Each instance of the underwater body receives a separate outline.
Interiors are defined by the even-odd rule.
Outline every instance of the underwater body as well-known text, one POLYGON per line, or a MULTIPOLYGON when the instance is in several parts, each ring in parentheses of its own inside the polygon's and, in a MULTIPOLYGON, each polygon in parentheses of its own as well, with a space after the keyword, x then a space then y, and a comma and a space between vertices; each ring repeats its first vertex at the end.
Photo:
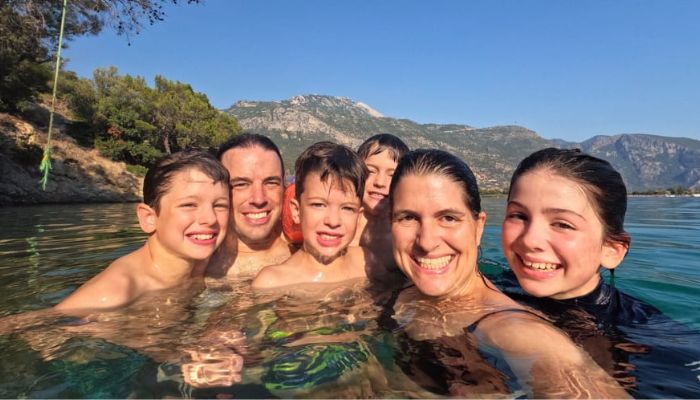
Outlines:
MULTIPOLYGON (((192 293, 163 293, 122 310, 104 313, 89 322, 68 318, 50 318, 35 322, 22 332, 0 336, 4 356, 0 364, 0 397, 215 397, 223 394, 238 397, 426 397, 446 395, 451 386, 460 385, 479 395, 517 397, 524 395, 501 359, 474 347, 468 334, 433 342, 412 340, 391 321, 392 293, 379 294, 360 288, 338 290, 331 296, 310 300, 288 295, 276 299, 254 301, 245 281, 192 289, 192 293), (216 330, 243 332, 248 340, 242 383, 226 388, 194 389, 183 383, 179 366, 183 358, 180 350, 196 344, 203 333, 216 330), (165 296, 169 308, 154 306, 165 296), (473 358, 488 360, 475 367, 473 358)), ((633 238, 630 252, 615 273, 614 281, 604 272, 606 283, 649 304, 660 312, 643 311, 646 320, 634 316, 618 321, 601 321, 586 307, 568 315, 557 311, 556 305, 542 305, 555 323, 587 350, 602 352, 593 357, 636 397, 697 397, 700 392, 700 311, 700 202, 700 198, 630 197, 625 227, 633 238), (596 327, 589 336, 570 328, 586 322, 596 327)), ((0 236, 0 281, 3 289, 0 316, 51 307, 114 259, 138 248, 145 238, 136 224, 132 204, 96 204, 92 205, 58 205, 0 209, 4 228, 0 236)), ((484 198, 482 204, 489 217, 482 242, 481 270, 517 300, 518 293, 500 250, 500 227, 505 202, 503 198, 484 198)))

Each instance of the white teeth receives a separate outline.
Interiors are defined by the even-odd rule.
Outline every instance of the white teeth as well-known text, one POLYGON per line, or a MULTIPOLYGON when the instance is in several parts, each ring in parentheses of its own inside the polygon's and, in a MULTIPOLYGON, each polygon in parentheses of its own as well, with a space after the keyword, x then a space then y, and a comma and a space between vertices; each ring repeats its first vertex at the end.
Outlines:
POLYGON ((245 216, 251 219, 261 219, 267 216, 269 214, 266 212, 260 212, 256 213, 249 213, 245 216))
POLYGON ((527 266, 527 267, 538 270, 542 270, 549 271, 557 269, 558 265, 558 264, 547 263, 537 262, 531 262, 527 261, 523 263, 527 266))
POLYGON ((333 240, 338 238, 340 236, 335 235, 323 234, 319 234, 319 236, 321 239, 328 240, 333 240))
POLYGON ((191 237, 197 240, 209 240, 213 238, 214 236, 214 234, 194 234, 196 235, 192 235, 191 237))
POLYGON ((439 269, 445 267, 449 263, 453 256, 444 256, 439 258, 416 258, 416 259, 422 268, 433 269, 439 269))

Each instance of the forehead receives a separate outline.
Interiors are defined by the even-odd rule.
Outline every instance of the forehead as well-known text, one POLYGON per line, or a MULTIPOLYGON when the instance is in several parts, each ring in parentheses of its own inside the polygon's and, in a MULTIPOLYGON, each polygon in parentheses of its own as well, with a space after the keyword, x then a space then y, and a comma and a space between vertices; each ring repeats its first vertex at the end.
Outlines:
POLYGON ((347 179, 343 179, 340 183, 337 178, 331 175, 327 176, 325 181, 321 181, 321 174, 317 172, 310 172, 304 179, 304 184, 302 196, 321 196, 330 194, 333 191, 342 192, 344 197, 351 197, 357 199, 354 183, 347 179))
POLYGON ((567 209, 582 214, 594 211, 586 188, 575 181, 557 174, 548 169, 538 169, 526 173, 519 177, 512 188, 509 201, 515 201, 521 204, 526 205, 540 206, 546 208, 567 209))
POLYGON ((398 163, 394 160, 390 149, 387 149, 377 154, 372 154, 373 148, 370 152, 368 156, 364 160, 365 164, 380 166, 385 167, 391 167, 395 168, 398 163))
POLYGON ((283 172, 281 163, 276 152, 262 148, 256 145, 251 147, 240 147, 231 149, 225 152, 222 157, 222 163, 228 170, 232 178, 240 177, 253 179, 257 177, 265 178, 271 176, 282 176, 283 172))
POLYGON ((441 174, 427 174, 423 175, 409 174, 401 178, 394 192, 394 206, 398 208, 411 208, 415 207, 440 208, 448 208, 459 209, 467 207, 465 200, 466 194, 462 186, 458 183, 441 174))
POLYGON ((202 171, 196 168, 190 168, 185 170, 179 171, 173 174, 167 189, 164 193, 166 196, 170 194, 175 195, 187 195, 203 191, 211 192, 213 186, 222 188, 223 192, 227 193, 228 189, 223 181, 215 184, 214 180, 202 171))

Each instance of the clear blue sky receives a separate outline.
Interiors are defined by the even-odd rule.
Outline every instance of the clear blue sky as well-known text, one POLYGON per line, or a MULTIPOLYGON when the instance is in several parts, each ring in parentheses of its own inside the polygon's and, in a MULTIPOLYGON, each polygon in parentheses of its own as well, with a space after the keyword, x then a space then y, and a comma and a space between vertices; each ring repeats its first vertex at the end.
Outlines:
POLYGON ((480 127, 518 123, 545 137, 580 141, 598 134, 647 133, 700 139, 700 0, 631 1, 525 0, 444 1, 304 0, 206 0, 203 4, 168 7, 166 20, 147 28, 129 40, 108 30, 95 37, 81 38, 70 43, 64 54, 70 60, 67 68, 89 78, 95 68, 115 65, 121 72, 145 77, 151 85, 156 74, 191 84, 196 91, 206 93, 214 106, 224 109, 239 100, 282 100, 298 94, 313 93, 347 97, 368 104, 386 116, 410 119, 422 123, 460 123, 480 127))

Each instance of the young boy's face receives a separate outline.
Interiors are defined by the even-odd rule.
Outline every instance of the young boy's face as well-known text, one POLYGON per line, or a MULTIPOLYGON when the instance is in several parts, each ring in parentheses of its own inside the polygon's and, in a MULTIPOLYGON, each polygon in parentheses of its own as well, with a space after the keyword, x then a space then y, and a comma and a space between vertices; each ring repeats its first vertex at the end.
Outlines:
POLYGON ((221 244, 224 239, 229 216, 229 189, 223 182, 214 183, 212 179, 202 172, 194 168, 174 174, 169 190, 161 198, 158 216, 154 216, 156 223, 155 233, 161 245, 172 254, 187 260, 203 260, 211 256, 215 249, 221 244))
POLYGON ((365 189, 362 203, 366 211, 374 215, 380 215, 388 210, 388 201, 389 189, 391 182, 397 163, 393 158, 390 151, 386 150, 376 154, 371 154, 364 161, 367 167, 369 174, 365 185, 365 189))
POLYGON ((323 264, 328 264, 343 254, 354 237, 359 214, 362 210, 360 200, 354 190, 353 184, 348 181, 336 182, 331 178, 322 183, 319 173, 311 173, 304 179, 304 189, 298 202, 294 199, 292 204, 299 212, 292 212, 296 217, 296 222, 300 224, 304 239, 303 248, 317 260, 323 264))

